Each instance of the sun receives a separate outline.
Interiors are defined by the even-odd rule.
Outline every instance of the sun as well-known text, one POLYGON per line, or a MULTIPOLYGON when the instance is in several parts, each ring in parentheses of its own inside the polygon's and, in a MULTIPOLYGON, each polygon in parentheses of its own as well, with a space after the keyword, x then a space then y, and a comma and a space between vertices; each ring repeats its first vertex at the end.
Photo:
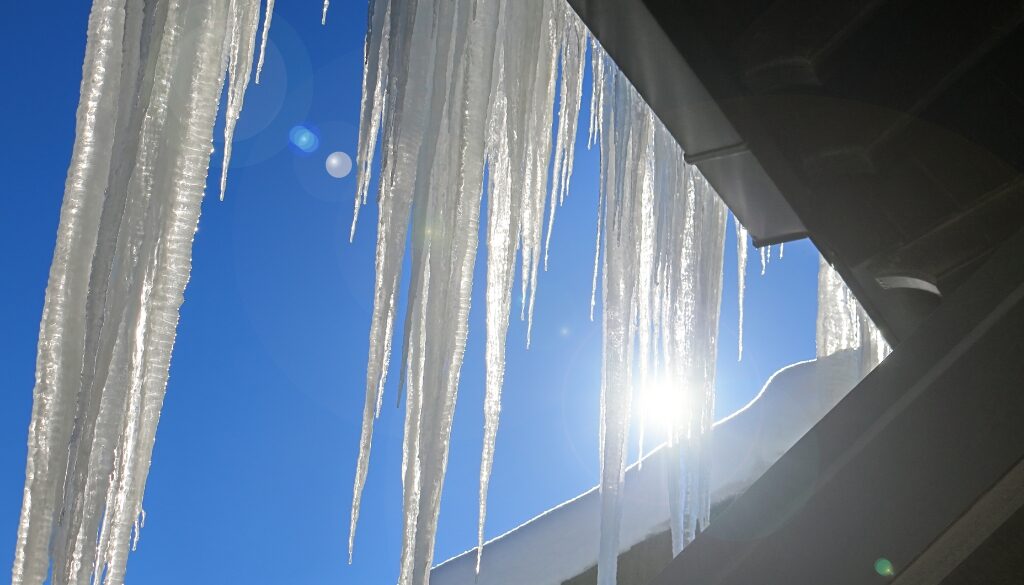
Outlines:
POLYGON ((663 433, 667 435, 671 428, 672 422, 675 416, 682 411, 682 399, 683 393, 678 385, 664 379, 656 379, 640 386, 638 396, 638 407, 643 419, 646 433, 663 433))

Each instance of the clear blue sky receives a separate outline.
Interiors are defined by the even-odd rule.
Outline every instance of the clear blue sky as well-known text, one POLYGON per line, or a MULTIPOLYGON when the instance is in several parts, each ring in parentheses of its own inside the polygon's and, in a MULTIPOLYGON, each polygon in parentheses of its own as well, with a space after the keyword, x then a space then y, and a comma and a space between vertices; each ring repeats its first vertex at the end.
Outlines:
MULTIPOLYGON (((189 583, 394 583, 400 548, 401 409, 387 408, 378 423, 354 565, 346 566, 344 552, 362 398, 372 287, 376 208, 367 207, 354 244, 346 243, 355 179, 332 179, 323 168, 327 153, 355 150, 366 7, 364 1, 333 2, 327 27, 320 27, 318 2, 278 2, 262 85, 251 88, 239 127, 226 202, 218 202, 212 185, 204 207, 145 503, 148 519, 128 569, 129 581, 151 585, 189 583), (307 156, 288 146, 288 131, 299 123, 317 130, 321 147, 307 156)), ((0 160, 5 205, 0 217, 0 250, 4 250, 0 310, 0 368, 5 382, 0 398, 0 572, 11 565, 21 497, 38 325, 72 141, 89 2, 69 2, 46 10, 24 1, 7 6, 0 27, 4 155, 0 160)), ((533 348, 524 351, 525 326, 515 320, 510 330, 504 408, 492 483, 487 535, 495 536, 597 483, 600 326, 587 320, 597 196, 597 152, 586 150, 583 123, 570 199, 559 213, 552 244, 551 270, 540 277, 533 348)), ((809 243, 790 244, 762 279, 753 249, 748 274, 746 356, 736 364, 735 247, 731 228, 727 243, 719 373, 719 415, 727 414, 750 399, 773 371, 794 361, 813 357, 817 254, 809 243)), ((480 261, 436 551, 439 561, 474 545, 483 384, 483 265, 480 261)), ((396 380, 391 376, 385 401, 393 405, 396 380)), ((219 176, 218 152, 211 168, 211 186, 219 176)))

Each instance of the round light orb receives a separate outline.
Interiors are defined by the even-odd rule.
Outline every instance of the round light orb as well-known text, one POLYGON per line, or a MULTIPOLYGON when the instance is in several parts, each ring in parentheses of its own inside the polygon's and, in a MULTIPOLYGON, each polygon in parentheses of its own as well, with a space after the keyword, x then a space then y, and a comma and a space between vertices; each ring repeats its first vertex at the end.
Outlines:
POLYGON ((892 562, 885 558, 880 558, 875 561, 874 566, 876 573, 884 577, 891 577, 895 575, 895 569, 892 562))
POLYGON ((349 175, 352 169, 352 161, 349 155, 344 152, 338 151, 331 153, 326 159, 325 166, 329 175, 335 178, 340 179, 349 175))
POLYGON ((300 150, 306 153, 312 153, 319 147, 319 140, 316 134, 311 130, 303 126, 294 126, 289 133, 289 138, 293 145, 300 150))

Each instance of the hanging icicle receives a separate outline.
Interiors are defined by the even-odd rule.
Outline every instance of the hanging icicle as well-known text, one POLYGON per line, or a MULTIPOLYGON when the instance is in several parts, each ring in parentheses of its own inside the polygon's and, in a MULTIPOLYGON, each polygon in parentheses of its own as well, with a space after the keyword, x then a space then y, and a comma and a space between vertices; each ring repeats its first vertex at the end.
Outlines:
POLYGON ((220 200, 224 200, 227 183, 227 176, 231 158, 233 136, 243 105, 245 92, 249 82, 252 69, 254 47, 259 21, 260 0, 231 0, 229 10, 231 33, 230 31, 227 102, 225 114, 224 149, 220 187, 220 200))
MULTIPOLYGON (((357 465, 350 532, 351 555, 376 417, 389 364, 400 274, 407 235, 411 240, 411 273, 399 370, 406 401, 403 477, 405 514, 400 584, 424 584, 428 579, 450 431, 465 343, 484 176, 488 176, 485 427, 481 470, 478 539, 482 545, 487 493, 499 416, 506 339, 517 255, 521 265, 520 309, 529 340, 542 254, 546 268, 556 207, 564 201, 571 176, 588 33, 564 0, 452 0, 436 3, 378 0, 371 3, 363 85, 355 220, 366 196, 378 134, 383 158, 378 199, 377 271, 359 460, 357 465)), ((618 555, 615 525, 633 385, 634 358, 643 383, 665 373, 681 394, 672 439, 686 448, 675 489, 680 498, 678 540, 684 543, 706 522, 706 463, 699 458, 713 409, 714 342, 720 297, 725 208, 698 172, 683 161, 683 152, 624 77, 595 45, 593 60, 595 81, 590 137, 602 147, 602 179, 597 260, 602 275, 605 335, 602 443, 606 527, 603 560, 618 555)), ((602 583, 615 574, 601 561, 602 583)))
POLYGON ((143 523, 142 498, 165 389, 178 314, 190 268, 191 250, 212 150, 212 131, 225 79, 225 59, 230 57, 231 81, 227 116, 233 129, 248 78, 259 0, 214 0, 207 2, 128 0, 95 0, 90 16, 76 135, 41 324, 25 486, 12 577, 13 585, 38 585, 48 578, 55 585, 92 583, 123 584, 128 550, 137 542, 143 523))
POLYGON ((891 352, 891 349, 839 274, 827 263, 824 257, 820 257, 818 279, 818 307, 816 327, 816 351, 818 357, 824 357, 843 350, 859 350, 861 354, 861 375, 866 375, 891 352))
POLYGON ((658 378, 670 387, 673 402, 670 438, 674 459, 670 493, 674 549, 679 550, 706 525, 709 513, 707 462, 704 453, 713 412, 715 346, 721 291, 724 235, 727 215, 723 204, 697 170, 684 162, 682 150, 624 77, 607 59, 603 59, 605 69, 599 76, 604 80, 601 140, 604 231, 603 300, 604 354, 602 398, 602 523, 598 573, 599 585, 615 583, 622 484, 634 380, 639 380, 641 388, 658 378))
POLYGON ((266 0, 266 4, 258 59, 255 76, 255 83, 259 85, 262 72, 265 61, 269 37, 269 32, 272 20, 275 0, 266 0))
POLYGON ((734 218, 734 224, 737 247, 737 280, 738 302, 738 361, 742 361, 743 351, 744 315, 744 307, 746 280, 746 271, 748 256, 748 231, 743 227, 738 218, 734 218))
MULTIPOLYGON (((102 574, 104 584, 123 584, 127 552, 143 526, 142 498, 209 161, 218 99, 227 80, 224 168, 230 163, 231 141, 252 69, 260 6, 258 0, 165 1, 155 10, 149 0, 95 0, 90 23, 77 136, 43 316, 23 506, 12 583, 40 585, 51 570, 54 585, 85 584, 102 574)), ((493 461, 516 262, 521 266, 520 310, 530 341, 541 257, 546 267, 556 211, 570 190, 588 33, 564 0, 371 0, 365 53, 353 225, 368 194, 375 145, 382 142, 375 289, 359 459, 356 472, 349 546, 351 555, 373 435, 390 361, 399 280, 407 238, 411 240, 411 275, 399 369, 406 402, 402 473, 404 516, 400 584, 427 584, 467 330, 485 175, 488 179, 485 426, 481 467, 478 539, 483 542, 487 490, 493 461)), ((602 528, 598 583, 609 585, 615 581, 622 482, 634 389, 659 382, 673 387, 671 502, 673 547, 677 552, 707 525, 709 517, 707 445, 714 407, 715 362, 726 214, 724 205, 620 71, 594 42, 590 137, 602 150, 592 313, 601 272, 604 343, 601 396, 602 528)), ((878 338, 825 273, 824 299, 830 304, 819 316, 819 353, 850 343, 856 319, 860 343, 878 338)), ((267 1, 256 76, 263 66, 274 0, 267 1)))
POLYGON ((430 561, 451 418, 465 341, 484 165, 489 165, 486 413, 485 440, 481 470, 481 534, 498 417, 512 281, 517 250, 525 267, 521 295, 524 318, 532 319, 545 216, 553 223, 553 206, 564 199, 571 174, 587 35, 586 30, 562 0, 533 0, 521 2, 444 2, 436 5, 383 1, 371 2, 360 135, 356 212, 367 193, 375 140, 383 122, 383 152, 377 262, 377 293, 372 327, 362 442, 354 492, 350 547, 353 543, 368 462, 373 423, 388 367, 399 271, 407 232, 411 232, 413 266, 400 371, 407 398, 405 459, 405 523, 401 583, 425 583, 430 561), (563 72, 557 139, 552 150, 551 131, 558 70, 563 72), (550 194, 547 185, 553 149, 556 167, 550 194))

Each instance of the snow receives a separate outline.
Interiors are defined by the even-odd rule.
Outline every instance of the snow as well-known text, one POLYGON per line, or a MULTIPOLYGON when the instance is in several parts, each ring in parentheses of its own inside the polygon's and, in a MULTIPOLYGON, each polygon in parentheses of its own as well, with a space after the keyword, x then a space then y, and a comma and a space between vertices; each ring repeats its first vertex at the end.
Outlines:
POLYGON ((190 269, 192 247, 212 148, 212 131, 225 79, 225 62, 231 61, 228 119, 236 120, 251 65, 251 52, 259 5, 255 0, 222 0, 199 3, 171 0, 157 9, 139 0, 95 0, 90 17, 75 140, 41 322, 24 496, 12 575, 14 585, 38 585, 48 578, 56 585, 98 582, 119 585, 124 581, 126 558, 142 527, 142 499, 166 383, 180 305, 190 269))
MULTIPOLYGON (((725 502, 743 492, 825 415, 860 379, 860 358, 857 351, 847 350, 824 357, 787 366, 771 376, 755 399, 741 410, 715 423, 712 455, 715 465, 711 473, 710 499, 714 503, 725 502)), ((598 559, 600 508, 600 490, 596 487, 573 499, 545 512, 486 544, 479 576, 475 575, 475 553, 470 550, 440 564, 432 570, 431 581, 434 585, 518 585, 522 583, 537 585, 556 585, 594 566, 598 559)), ((648 455, 643 463, 630 466, 625 475, 619 548, 621 552, 669 528, 669 492, 666 486, 670 471, 667 446, 662 446, 648 455)))

